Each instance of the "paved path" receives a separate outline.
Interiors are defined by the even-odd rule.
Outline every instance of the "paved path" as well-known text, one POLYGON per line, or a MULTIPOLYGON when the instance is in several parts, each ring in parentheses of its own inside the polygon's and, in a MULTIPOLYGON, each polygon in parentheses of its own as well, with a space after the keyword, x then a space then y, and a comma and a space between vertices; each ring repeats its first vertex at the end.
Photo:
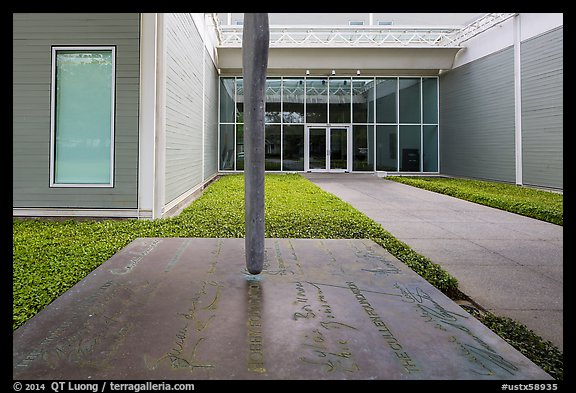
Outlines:
POLYGON ((507 316, 523 324, 545 339, 551 341, 563 351, 563 227, 395 182, 369 174, 323 174, 311 173, 304 176, 325 190, 337 196, 379 223, 394 236, 421 254, 428 257, 458 279, 460 290, 486 309, 502 316, 507 316))

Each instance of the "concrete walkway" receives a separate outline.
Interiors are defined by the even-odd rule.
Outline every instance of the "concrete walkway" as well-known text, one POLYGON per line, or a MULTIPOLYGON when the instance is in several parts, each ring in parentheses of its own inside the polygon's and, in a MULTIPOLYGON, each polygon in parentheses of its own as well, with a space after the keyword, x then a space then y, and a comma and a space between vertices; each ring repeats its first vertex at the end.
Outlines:
POLYGON ((379 223, 394 236, 442 267, 458 280, 460 290, 486 309, 498 315, 509 317, 523 324, 543 338, 551 341, 563 351, 563 227, 511 213, 380 178, 373 174, 330 174, 311 173, 303 175, 326 191, 337 196, 379 223))

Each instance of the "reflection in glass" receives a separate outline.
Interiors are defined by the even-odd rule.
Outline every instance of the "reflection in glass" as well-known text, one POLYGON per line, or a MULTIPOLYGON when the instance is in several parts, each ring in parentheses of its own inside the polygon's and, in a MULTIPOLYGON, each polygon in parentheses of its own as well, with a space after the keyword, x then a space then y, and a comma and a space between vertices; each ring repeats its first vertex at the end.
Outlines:
POLYGON ((350 104, 351 100, 351 82, 350 78, 333 78, 329 80, 329 119, 329 123, 350 123, 351 115, 351 108, 350 104))
POLYGON ((237 124, 236 127, 236 170, 244 170, 244 165, 245 155, 243 139, 243 130, 244 124, 237 124))
POLYGON ((399 78, 399 109, 400 123, 420 123, 421 119, 420 98, 420 78, 399 78))
POLYGON ((423 172, 438 172, 438 125, 423 125, 423 172))
POLYGON ((438 123, 438 111, 437 78, 423 78, 422 81, 423 119, 423 123, 438 123))
POLYGON ((415 172, 420 171, 420 157, 421 133, 420 126, 409 125, 405 126, 401 125, 399 130, 400 138, 399 140, 400 144, 400 171, 411 171, 415 172))
POLYGON ((220 83, 220 123, 234 123, 235 121, 234 90, 235 92, 235 82, 234 78, 221 78, 220 83))
POLYGON ((304 123, 304 80, 303 78, 293 79, 285 78, 283 81, 283 93, 282 91, 283 107, 282 118, 284 123, 304 123))
POLYGON ((236 117, 236 122, 238 123, 242 123, 244 122, 243 117, 243 112, 244 106, 243 108, 244 101, 243 82, 243 78, 237 78, 236 81, 236 106, 237 110, 236 117))
POLYGON ((281 170, 281 142, 280 125, 265 125, 265 170, 281 170))
POLYGON ((309 128, 309 169, 326 169, 326 128, 309 128))
POLYGON ((281 107, 281 78, 267 78, 265 85, 265 123, 280 123, 281 121, 280 117, 281 107))
POLYGON ((379 171, 397 171, 397 125, 380 125, 376 127, 376 169, 379 171))
POLYGON ((220 127, 220 170, 234 170, 234 124, 221 124, 220 127))
POLYGON ((369 123, 373 122, 374 92, 374 83, 373 79, 358 79, 354 78, 352 81, 352 100, 353 122, 358 123, 369 123))
POLYGON ((395 123, 397 118, 397 78, 376 78, 376 123, 395 123))
POLYGON ((309 123, 327 123, 327 112, 328 86, 327 79, 323 78, 322 79, 316 78, 308 78, 306 81, 306 121, 309 123))
POLYGON ((330 169, 341 169, 348 170, 347 159, 347 145, 348 147, 347 138, 347 128, 330 128, 330 150, 329 154, 330 160, 330 169))
POLYGON ((283 129, 283 171, 304 171, 304 125, 285 125, 283 129))
POLYGON ((353 171, 374 171, 374 161, 373 159, 374 155, 373 143, 374 134, 373 136, 374 128, 372 125, 353 125, 353 171))
POLYGON ((113 113, 112 109, 113 91, 113 57, 112 50, 81 51, 75 50, 57 50, 56 55, 56 94, 55 110, 54 183, 65 184, 112 184, 111 172, 112 170, 111 149, 113 113))

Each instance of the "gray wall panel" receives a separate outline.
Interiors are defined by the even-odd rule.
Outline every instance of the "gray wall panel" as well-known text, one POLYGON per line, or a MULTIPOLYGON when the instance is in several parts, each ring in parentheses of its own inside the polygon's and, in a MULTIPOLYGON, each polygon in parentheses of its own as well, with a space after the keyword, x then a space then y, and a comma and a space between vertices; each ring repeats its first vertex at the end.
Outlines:
POLYGON ((523 182, 526 184, 558 188, 563 188, 563 28, 558 28, 525 41, 521 43, 522 107, 522 130, 523 182))
POLYGON ((505 49, 474 61, 440 75, 440 170, 443 174, 511 182, 515 182, 514 123, 514 90, 513 67, 513 47, 505 49))
POLYGON ((190 14, 166 14, 166 153, 165 186, 165 203, 169 203, 178 197, 202 182, 202 127, 203 115, 202 111, 203 45, 202 38, 195 25, 190 14))
POLYGON ((28 14, 13 14, 13 207, 127 208, 137 208, 138 119, 139 49, 139 13, 109 14, 88 13, 28 14), (49 188, 51 52, 51 45, 74 45, 78 46, 101 45, 116 45, 117 76, 116 80, 115 155, 114 188, 49 188))

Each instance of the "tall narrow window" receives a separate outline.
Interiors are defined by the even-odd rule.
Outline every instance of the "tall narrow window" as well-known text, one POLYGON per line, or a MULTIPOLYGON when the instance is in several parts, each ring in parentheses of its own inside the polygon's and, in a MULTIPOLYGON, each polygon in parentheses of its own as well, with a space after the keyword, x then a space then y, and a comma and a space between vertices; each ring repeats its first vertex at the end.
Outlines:
POLYGON ((115 47, 52 47, 51 165, 50 186, 93 187, 112 187, 114 166, 114 102, 115 80, 115 47))

